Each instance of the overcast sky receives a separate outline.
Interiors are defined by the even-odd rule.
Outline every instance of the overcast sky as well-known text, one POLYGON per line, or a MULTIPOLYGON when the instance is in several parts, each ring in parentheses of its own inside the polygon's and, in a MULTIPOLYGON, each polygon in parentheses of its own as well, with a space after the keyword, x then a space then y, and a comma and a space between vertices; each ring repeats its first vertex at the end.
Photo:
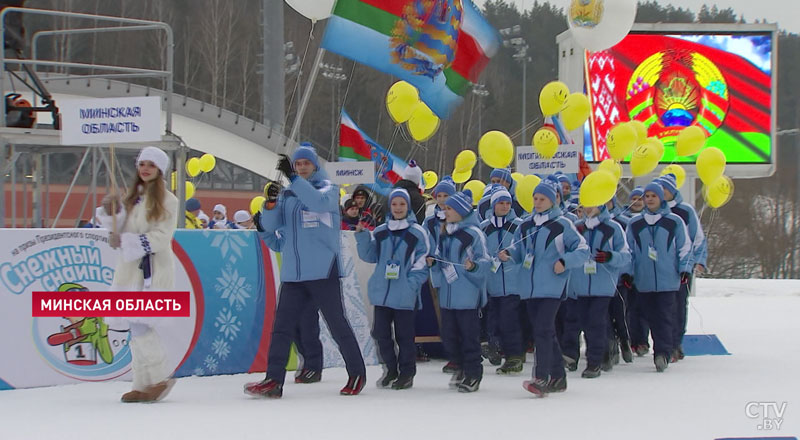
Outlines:
MULTIPOLYGON (((747 22, 752 22, 757 19, 765 19, 769 22, 777 22, 780 28, 795 33, 800 33, 800 13, 797 8, 800 3, 796 0, 659 0, 658 3, 666 5, 671 4, 680 7, 688 8, 696 13, 703 4, 716 5, 722 9, 730 7, 739 15, 744 15, 747 22)), ((535 0, 508 0, 514 2, 521 8, 529 8, 535 0)), ((569 4, 569 0, 551 0, 549 1, 563 7, 569 4)), ((476 3, 482 4, 485 0, 476 0, 476 3)))

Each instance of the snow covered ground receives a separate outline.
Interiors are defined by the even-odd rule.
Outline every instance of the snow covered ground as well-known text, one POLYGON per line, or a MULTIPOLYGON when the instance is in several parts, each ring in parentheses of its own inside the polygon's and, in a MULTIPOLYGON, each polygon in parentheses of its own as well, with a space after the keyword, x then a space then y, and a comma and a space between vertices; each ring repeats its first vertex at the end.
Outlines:
MULTIPOLYGON (((281 400, 257 400, 243 395, 242 384, 263 378, 261 374, 181 379, 165 402, 151 405, 121 404, 117 399, 130 388, 127 382, 98 383, 0 392, 0 440, 78 437, 82 439, 278 439, 294 437, 304 439, 370 438, 391 439, 491 439, 508 435, 554 439, 711 439, 727 437, 800 436, 800 381, 793 368, 800 364, 800 281, 730 280, 700 280, 697 297, 691 299, 689 334, 717 334, 732 356, 688 357, 662 374, 655 373, 651 356, 635 359, 633 364, 619 366, 595 380, 580 379, 580 371, 569 374, 569 391, 539 399, 523 390, 520 383, 530 375, 530 360, 520 377, 498 377, 486 362, 484 379, 479 392, 467 396, 447 389, 448 376, 440 372, 443 362, 420 363, 414 389, 403 391, 379 390, 373 385, 380 375, 379 367, 369 368, 369 385, 361 396, 343 397, 337 394, 347 377, 343 369, 325 370, 321 384, 307 385, 287 384, 281 400), (787 402, 780 431, 758 431, 762 419, 748 417, 745 410, 749 402, 787 402)), ((751 415, 760 407, 751 406, 751 415)))

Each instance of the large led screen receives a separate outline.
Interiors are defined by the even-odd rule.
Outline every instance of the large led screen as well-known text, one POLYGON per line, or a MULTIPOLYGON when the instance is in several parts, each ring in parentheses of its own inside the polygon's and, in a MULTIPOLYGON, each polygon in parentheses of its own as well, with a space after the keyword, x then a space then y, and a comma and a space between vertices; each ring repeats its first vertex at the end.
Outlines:
POLYGON ((772 98, 773 42, 771 32, 725 34, 631 34, 610 50, 586 53, 586 89, 592 103, 592 115, 585 129, 584 155, 587 161, 599 161, 609 158, 605 139, 609 130, 620 121, 640 120, 648 127, 648 135, 662 140, 666 148, 661 162, 694 162, 696 157, 675 157, 675 142, 677 134, 685 127, 695 125, 704 130, 708 137, 707 147, 714 146, 723 150, 729 163, 752 164, 770 163, 772 155, 772 98))

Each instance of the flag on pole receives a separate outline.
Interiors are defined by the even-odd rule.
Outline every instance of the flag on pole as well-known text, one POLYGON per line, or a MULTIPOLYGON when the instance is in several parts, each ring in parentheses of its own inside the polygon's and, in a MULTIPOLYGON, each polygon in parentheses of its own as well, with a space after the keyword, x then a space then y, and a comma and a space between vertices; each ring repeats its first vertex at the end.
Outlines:
POLYGON ((463 100, 464 96, 478 79, 490 58, 496 54, 501 44, 500 35, 486 20, 471 0, 338 0, 332 16, 328 20, 322 43, 323 48, 407 81, 419 89, 421 99, 441 118, 446 119, 463 100))
POLYGON ((375 161, 375 184, 371 185, 373 190, 383 195, 388 195, 393 185, 402 178, 403 173, 408 165, 405 161, 388 151, 364 133, 343 109, 341 115, 339 161, 375 161))

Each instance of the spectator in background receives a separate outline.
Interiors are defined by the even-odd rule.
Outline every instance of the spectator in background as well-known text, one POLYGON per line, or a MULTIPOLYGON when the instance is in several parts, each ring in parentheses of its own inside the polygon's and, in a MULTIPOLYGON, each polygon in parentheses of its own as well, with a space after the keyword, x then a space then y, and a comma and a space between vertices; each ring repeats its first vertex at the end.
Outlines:
MULTIPOLYGON (((357 226, 359 222, 359 209, 355 201, 351 198, 346 200, 344 204, 342 217, 341 224, 341 230, 355 231, 357 226)), ((369 227, 370 231, 375 228, 369 227)))
POLYGON ((234 217, 235 225, 235 229, 244 229, 246 230, 251 229, 255 229, 253 219, 249 212, 245 210, 240 210, 235 212, 234 217))
POLYGON ((214 205, 213 214, 213 219, 209 223, 208 229, 236 229, 235 224, 232 222, 227 220, 226 214, 227 210, 225 206, 221 204, 214 205))
POLYGON ((191 198, 186 200, 185 207, 186 210, 185 215, 185 229, 202 229, 202 225, 197 218, 201 211, 201 204, 199 200, 195 198, 191 198))
POLYGON ((197 215, 197 219, 202 227, 199 229, 208 229, 210 220, 207 214, 205 214, 201 209, 200 214, 197 215))
POLYGON ((369 225, 370 229, 374 229, 378 224, 382 223, 382 218, 380 205, 374 201, 374 195, 370 189, 364 185, 358 185, 355 190, 352 197, 359 209, 359 217, 361 221, 365 222, 369 225))

